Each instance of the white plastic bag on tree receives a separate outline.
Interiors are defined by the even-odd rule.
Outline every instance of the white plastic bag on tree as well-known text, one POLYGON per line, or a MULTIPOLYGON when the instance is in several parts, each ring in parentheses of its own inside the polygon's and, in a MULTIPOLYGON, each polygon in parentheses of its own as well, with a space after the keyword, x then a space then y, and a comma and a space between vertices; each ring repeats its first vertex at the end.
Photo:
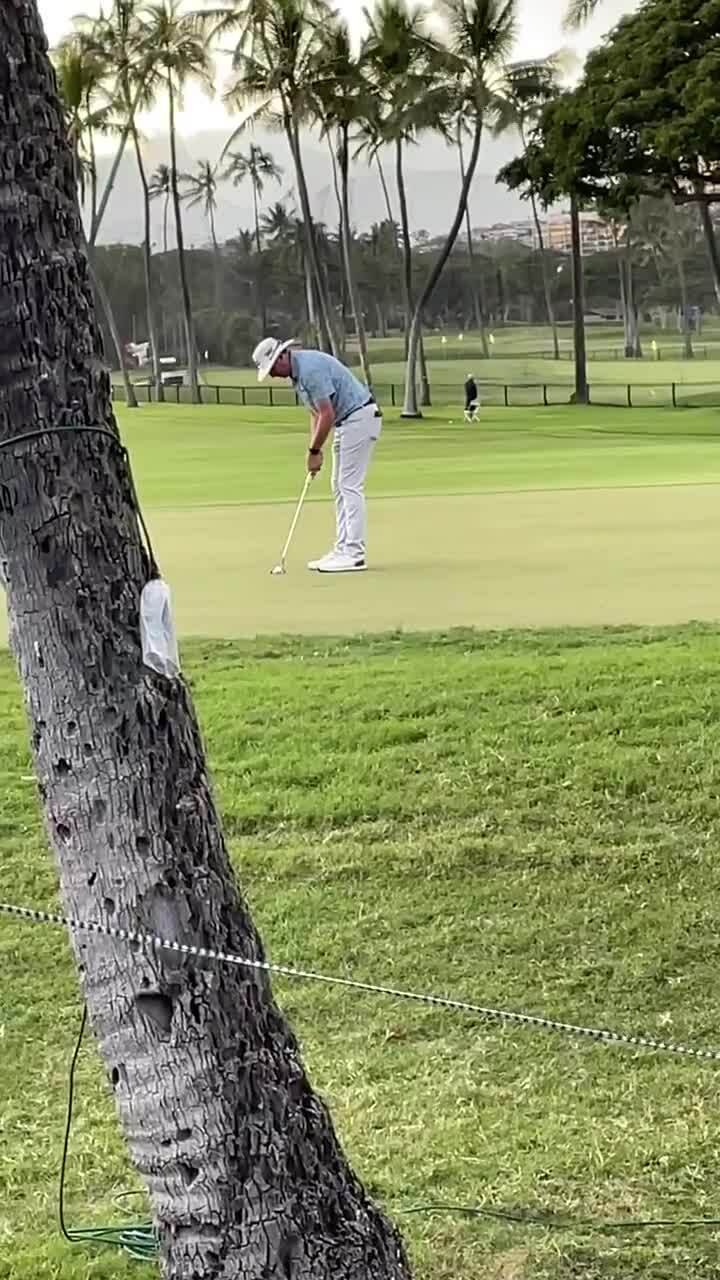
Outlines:
POLYGON ((166 582, 160 577, 150 580, 143 590, 140 603, 142 652, 144 664, 156 672, 170 679, 177 677, 180 671, 180 665, 177 639, 172 612, 170 591, 166 582))

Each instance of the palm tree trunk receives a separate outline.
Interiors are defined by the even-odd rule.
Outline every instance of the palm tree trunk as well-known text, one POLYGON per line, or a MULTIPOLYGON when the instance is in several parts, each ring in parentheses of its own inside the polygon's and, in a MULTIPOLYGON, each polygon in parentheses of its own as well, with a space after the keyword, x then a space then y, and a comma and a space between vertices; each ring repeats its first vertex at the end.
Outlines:
POLYGON ((264 335, 267 331, 267 313, 265 299, 265 292, 262 267, 262 242, 260 226, 258 192, 255 180, 251 178, 252 184, 255 238, 258 261, 258 265, 256 286, 257 290, 257 304, 261 319, 261 327, 264 335))
POLYGON ((337 169, 333 158, 333 178, 340 208, 340 230, 346 282, 357 338, 363 375, 368 388, 372 388, 372 375, 364 316, 353 269, 349 200, 349 148, 348 129, 346 125, 338 131, 338 153, 340 172, 340 188, 338 192, 337 169))
POLYGON ((482 137, 482 118, 478 117, 475 127, 470 157, 464 181, 462 185, 455 216, 444 245, 421 294, 412 319, 406 374, 405 397, 402 417, 419 418, 423 416, 418 408, 415 386, 416 363, 418 358, 422 316, 425 308, 431 299, 454 247, 464 219, 472 183, 477 167, 482 137))
POLYGON ((571 213, 574 329, 575 387, 573 402, 577 404, 588 404, 589 392, 587 377, 587 367, 584 312, 584 292, 582 247, 578 201, 576 197, 571 196, 571 213))
POLYGON ((709 204, 706 198, 698 201, 703 230, 706 241, 711 268, 716 299, 720 304, 720 254, 709 204))
POLYGON ((629 215, 627 224, 626 237, 626 287, 627 325, 627 346, 626 355, 633 359, 642 358, 642 347, 639 333, 638 312, 635 291, 633 256, 632 223, 629 215))
MULTIPOLYGON (((401 138, 396 138, 396 179, 400 207, 403 260, 405 309, 405 345, 406 359, 409 355, 410 331, 415 308, 414 303, 412 246, 406 188, 404 179, 403 142, 401 138)), ((427 407, 430 403, 430 391, 422 332, 421 322, 418 326, 417 349, 420 366, 421 388, 421 404, 427 407)))
POLYGON ((682 332, 684 344, 684 355, 687 360, 695 357, 689 320, 689 301, 685 265, 676 208, 672 197, 668 196, 666 200, 671 228, 671 243, 678 281, 681 303, 682 332))
POLYGON ((172 74, 168 78, 169 123, 171 162, 171 190, 175 219, 179 271, 183 305, 186 342, 188 375, 192 403, 198 403, 199 399, 197 364, 197 352, 191 298, 187 276, 181 206, 178 181, 175 115, 175 95, 172 74))
POLYGON ((373 153, 379 176, 389 222, 393 226, 397 225, 393 210, 388 186, 381 158, 378 149, 373 153))
POLYGON ((90 275, 99 301, 103 309, 113 345, 115 349, 116 358, 123 382, 126 404, 128 408, 135 409, 139 406, 134 388, 130 378, 123 343, 117 325, 109 296, 100 277, 95 268, 93 249, 87 244, 88 259, 90 275))
MULTIPOLYGON (((120 448, 98 341, 71 160, 37 4, 0 4, 0 84, 22 66, 11 95, 0 95, 5 190, 0 209, 3 279, 12 303, 3 311, 4 351, 12 353, 12 377, 0 378, 0 442, 32 430, 39 439, 0 450, 0 540, 12 644, 25 696, 46 830, 56 858, 63 906, 68 916, 161 935, 263 961, 263 946, 231 871, 189 688, 182 678, 165 679, 142 665, 137 603, 149 577, 125 455, 120 448), (72 425, 95 424, 108 434, 79 434, 72 425), (42 288, 46 310, 37 312, 38 288, 42 288)), ((293 1033, 275 1003, 265 971, 220 964, 77 933, 71 937, 84 998, 134 1164, 147 1187, 159 1236, 164 1280, 266 1278, 408 1280, 410 1273, 400 1238, 368 1196, 346 1161, 325 1104, 312 1092, 293 1033)))
POLYGON ((148 335, 151 347, 153 374, 156 396, 159 403, 164 401, 164 389, 160 359, 158 332, 155 314, 154 291, 152 276, 152 246, 151 205, 147 178, 137 129, 133 123, 132 136, 143 193, 144 215, 144 240, 143 247, 148 335))
MULTIPOLYGON (((467 241, 470 266, 472 298, 476 329, 480 332, 484 358, 489 358, 490 354, 485 315, 486 311, 481 280, 476 270, 469 199, 465 212, 467 241)), ((465 182, 465 162, 461 128, 458 127, 458 149, 460 166, 461 184, 465 182)))
POLYGON ((170 192, 168 191, 165 196, 164 204, 163 225, 163 240, 164 254, 167 255, 168 251, 168 220, 169 210, 170 192))
POLYGON ((221 253, 216 234, 215 211, 211 202, 208 207, 208 215, 213 253, 214 272, 215 276, 214 285, 214 299, 215 309, 220 319, 223 310, 223 298, 224 292, 221 253))
POLYGON ((625 356, 627 356, 629 327, 628 320, 628 309, 625 266, 624 256, 621 252, 615 223, 613 223, 613 238, 617 256, 617 260, 619 283, 620 301, 623 319, 625 356))
POLYGON ((297 179, 309 265, 313 276, 321 322, 326 331, 331 353, 339 358, 341 347, 320 264, 317 242, 304 169, 299 134, 299 125, 290 113, 286 111, 285 122, 285 130, 293 159, 297 179))
POLYGON ((117 176, 131 130, 131 121, 135 118, 139 102, 145 87, 144 82, 139 84, 130 105, 128 116, 121 133, 118 145, 101 198, 92 221, 88 242, 91 247, 95 245, 97 238, 117 176))
POLYGON ((552 289, 543 232, 535 195, 531 192, 530 200, 541 264, 541 269, 546 312, 548 323, 551 327, 553 343, 553 360, 560 360, 560 351, 558 329, 552 297, 552 289))

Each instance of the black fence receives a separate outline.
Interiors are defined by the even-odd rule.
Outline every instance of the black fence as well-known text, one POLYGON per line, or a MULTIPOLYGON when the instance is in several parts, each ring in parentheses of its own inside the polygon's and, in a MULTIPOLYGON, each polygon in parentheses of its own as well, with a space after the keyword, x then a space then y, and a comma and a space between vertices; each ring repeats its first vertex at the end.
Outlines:
MULTIPOLYGON (((720 407, 720 383, 683 383, 649 384, 594 383, 589 387, 590 403, 598 406, 640 408, 661 407, 687 408, 698 407, 720 407)), ((566 406, 573 403, 573 386, 568 383, 547 383, 518 384, 488 383, 479 384, 481 404, 488 407, 539 407, 566 406)), ((270 386, 235 386, 201 383, 199 389, 200 404, 209 405, 233 405, 241 407, 264 407, 291 408, 299 404, 298 397, 291 388, 270 386)), ((449 385, 434 384, 430 398, 442 405, 456 403, 460 409, 463 403, 463 390, 461 384, 449 385)), ((380 405, 401 408, 404 398, 403 385, 376 383, 375 392, 380 405)), ((189 386, 165 386, 164 391, 165 403, 188 404, 193 403, 189 386)), ((140 403, 157 403, 157 393, 151 385, 134 385, 137 398, 140 403)), ((113 398, 122 401, 124 397, 123 385, 114 385, 113 398)))

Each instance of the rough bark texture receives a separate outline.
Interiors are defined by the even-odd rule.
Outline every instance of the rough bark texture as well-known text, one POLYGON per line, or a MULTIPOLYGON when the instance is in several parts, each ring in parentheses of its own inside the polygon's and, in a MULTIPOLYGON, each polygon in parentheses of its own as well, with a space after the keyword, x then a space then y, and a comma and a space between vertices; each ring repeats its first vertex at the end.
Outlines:
MULTIPOLYGON (((47 831, 57 858, 64 906, 69 913, 258 957, 262 948, 229 867, 190 698, 183 680, 167 681, 142 667, 138 635, 138 602, 146 571, 123 453, 106 435, 56 432, 0 450, 0 556, 7 589, 11 639, 25 690, 47 831)), ((400 1240, 368 1199, 339 1148, 328 1113, 309 1087, 295 1042, 263 975, 141 951, 107 939, 73 940, 84 993, 134 1162, 146 1181, 161 1239, 163 1273, 172 1280, 400 1280, 409 1275, 400 1240)), ((27 431, 95 424, 115 434, 108 374, 102 362, 71 161, 35 0, 6 0, 0 7, 0 251, 0 443, 27 431)))
POLYGON ((573 286, 574 340, 575 380, 574 403, 587 404, 589 396, 587 377, 587 366, 584 309, 584 281, 581 234, 578 203, 576 197, 571 197, 572 260, 573 286))

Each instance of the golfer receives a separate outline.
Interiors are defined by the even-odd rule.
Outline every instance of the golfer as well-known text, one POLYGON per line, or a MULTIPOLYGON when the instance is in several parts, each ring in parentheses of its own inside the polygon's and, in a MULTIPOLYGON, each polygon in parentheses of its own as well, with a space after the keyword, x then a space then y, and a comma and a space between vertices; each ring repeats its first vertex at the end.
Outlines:
POLYGON ((471 373, 467 378, 465 384, 465 406, 464 417, 467 422, 478 422, 479 397, 477 385, 474 377, 471 373))
POLYGON ((311 417, 307 469, 312 474, 319 473, 323 465, 325 444, 334 431, 332 485, 336 508, 336 540, 333 550, 318 560, 309 562, 308 568, 323 573, 365 572, 367 527, 365 482, 374 449, 382 429, 382 416, 371 392, 346 366, 333 357, 316 350, 299 349, 291 342, 266 338, 254 349, 253 358, 261 383, 268 377, 290 379, 300 399, 310 411, 311 417))

